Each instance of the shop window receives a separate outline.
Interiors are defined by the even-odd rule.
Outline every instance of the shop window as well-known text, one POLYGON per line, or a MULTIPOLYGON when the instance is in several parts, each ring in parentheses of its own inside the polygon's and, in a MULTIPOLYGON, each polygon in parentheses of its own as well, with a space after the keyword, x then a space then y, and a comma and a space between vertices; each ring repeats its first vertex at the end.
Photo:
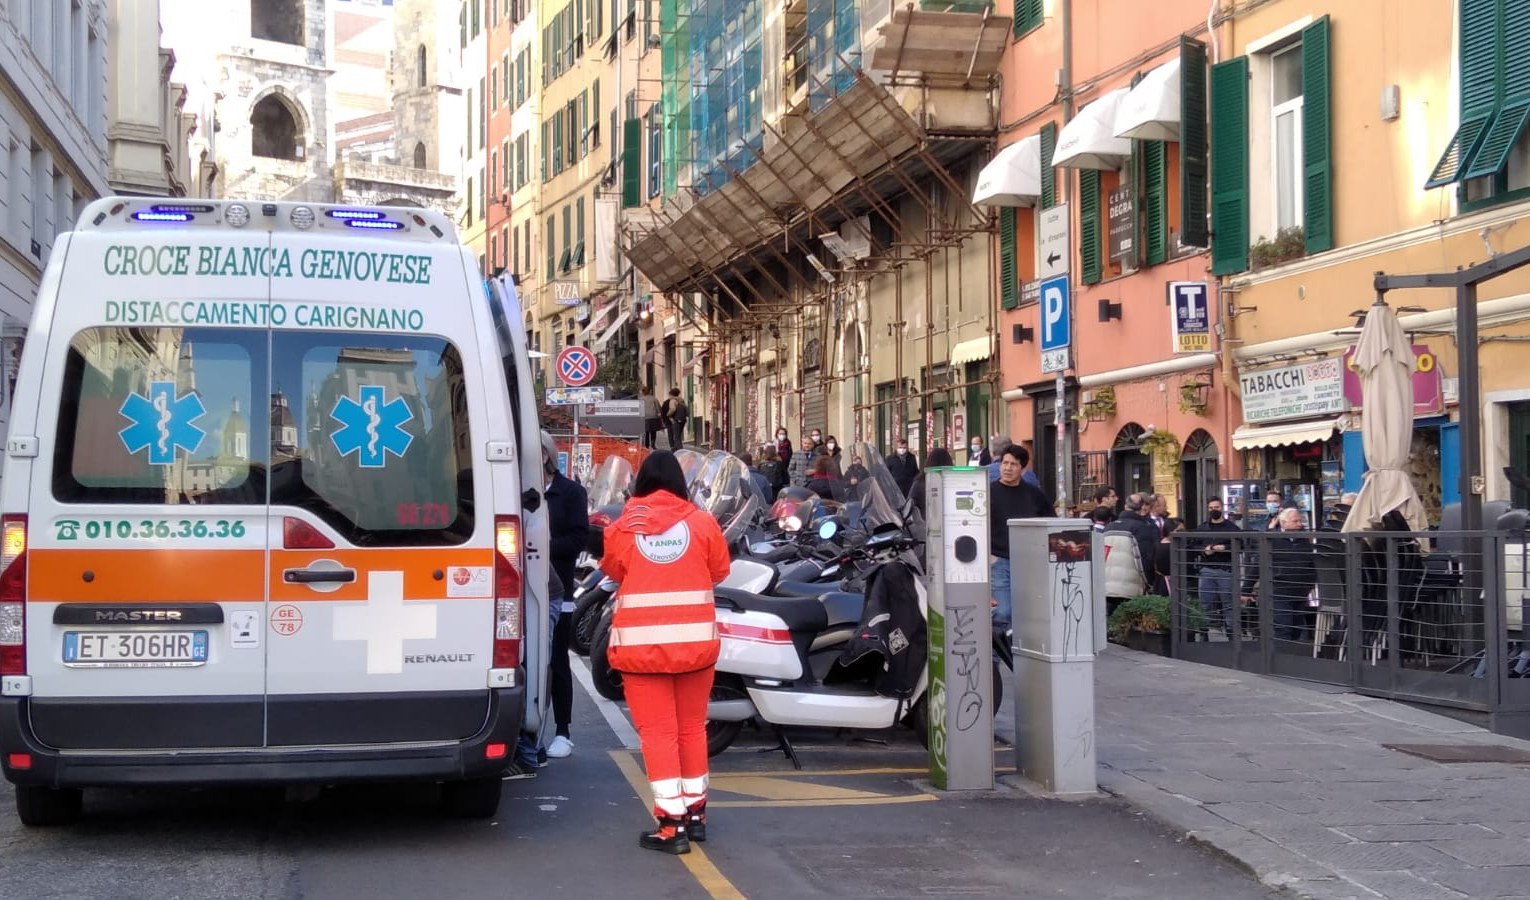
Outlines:
POLYGON ((304 140, 294 111, 283 98, 273 94, 267 96, 256 103, 251 113, 252 139, 251 151, 254 156, 287 160, 301 160, 304 156, 304 140))
POLYGON ((301 46, 305 44, 304 33, 305 12, 301 0, 250 0, 252 38, 301 46))
POLYGON ((415 169, 425 169, 427 165, 427 158, 425 145, 421 142, 417 142, 414 148, 413 155, 413 164, 415 169))

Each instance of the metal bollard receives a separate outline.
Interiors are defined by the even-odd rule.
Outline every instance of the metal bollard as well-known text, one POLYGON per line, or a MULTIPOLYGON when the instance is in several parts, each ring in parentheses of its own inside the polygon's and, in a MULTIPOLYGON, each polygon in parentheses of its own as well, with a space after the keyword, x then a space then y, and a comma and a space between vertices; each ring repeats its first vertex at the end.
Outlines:
POLYGON ((1097 793, 1093 665, 1096 652, 1098 610, 1104 607, 1103 580, 1095 578, 1104 549, 1099 535, 1080 519, 1013 519, 1009 521, 1015 634, 1019 649, 1016 654, 1016 731, 1019 772, 1057 795, 1097 793))
POLYGON ((926 471, 928 626, 929 651, 928 702, 930 772, 934 787, 945 790, 985 790, 993 788, 992 622, 989 571, 988 471, 981 467, 937 467, 926 471))

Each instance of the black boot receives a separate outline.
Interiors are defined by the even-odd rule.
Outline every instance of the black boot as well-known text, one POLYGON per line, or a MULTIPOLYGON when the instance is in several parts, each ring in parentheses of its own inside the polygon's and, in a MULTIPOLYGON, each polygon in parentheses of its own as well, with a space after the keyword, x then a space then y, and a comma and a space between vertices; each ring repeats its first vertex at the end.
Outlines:
POLYGON ((658 827, 654 830, 640 834, 640 846, 646 849, 656 850, 674 855, 690 853, 690 844, 687 834, 686 821, 684 817, 660 816, 658 822, 658 827))
POLYGON ((686 816, 686 832, 689 840, 699 842, 706 842, 706 803, 703 801, 688 808, 686 816))

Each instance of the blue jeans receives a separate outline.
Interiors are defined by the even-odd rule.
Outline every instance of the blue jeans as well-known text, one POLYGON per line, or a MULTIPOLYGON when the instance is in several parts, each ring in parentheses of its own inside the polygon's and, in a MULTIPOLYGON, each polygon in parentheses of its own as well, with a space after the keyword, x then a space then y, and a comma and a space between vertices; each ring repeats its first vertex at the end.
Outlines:
POLYGON ((1231 639, 1235 634, 1238 611, 1238 602, 1233 590, 1232 577, 1230 569, 1213 567, 1203 567, 1200 573, 1198 590, 1201 609, 1207 617, 1208 629, 1214 616, 1220 613, 1225 623, 1226 632, 1231 639))
POLYGON ((996 558, 991 565, 991 592, 996 604, 993 616, 994 624, 1007 632, 1012 626, 1013 616, 1012 605, 1010 560, 1006 558, 996 558))

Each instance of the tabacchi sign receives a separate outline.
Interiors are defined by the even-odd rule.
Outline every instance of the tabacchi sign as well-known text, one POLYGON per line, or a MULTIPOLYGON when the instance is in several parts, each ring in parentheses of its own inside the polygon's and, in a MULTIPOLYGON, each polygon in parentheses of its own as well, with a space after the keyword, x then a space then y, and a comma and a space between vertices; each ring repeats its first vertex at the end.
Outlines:
POLYGON ((1240 379, 1244 419, 1248 424, 1344 413, 1349 407, 1343 391, 1343 362, 1336 357, 1322 360, 1275 369, 1241 372, 1240 379))

